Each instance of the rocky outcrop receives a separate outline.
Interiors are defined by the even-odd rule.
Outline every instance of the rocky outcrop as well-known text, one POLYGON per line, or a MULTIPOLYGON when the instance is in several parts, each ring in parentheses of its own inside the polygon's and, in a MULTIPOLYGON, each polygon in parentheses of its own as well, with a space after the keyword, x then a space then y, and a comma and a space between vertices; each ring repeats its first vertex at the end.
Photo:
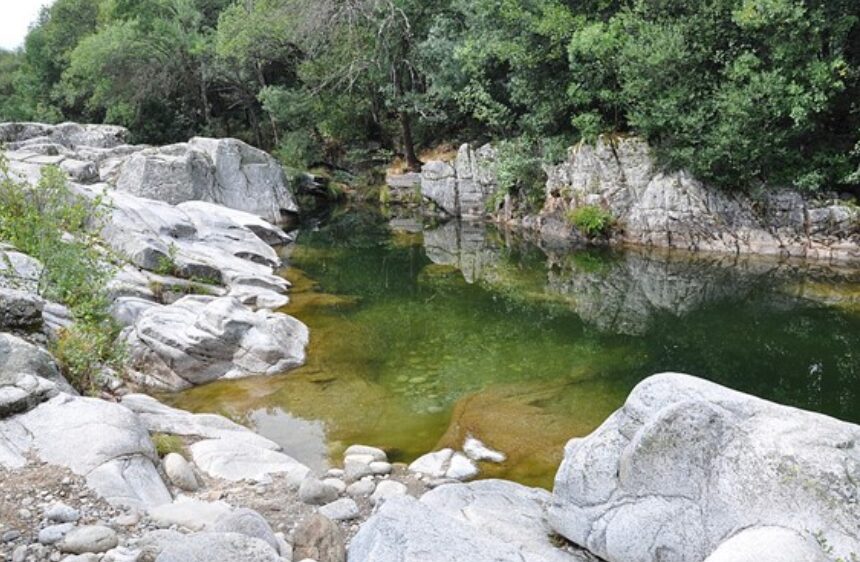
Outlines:
POLYGON ((467 484, 446 485, 427 493, 418 501, 408 497, 389 499, 362 527, 349 546, 349 562, 393 562, 407 560, 411 562, 429 562, 455 560, 483 561, 570 562, 595 560, 589 554, 577 550, 561 548, 550 542, 551 531, 546 522, 544 507, 551 499, 547 492, 504 481, 488 480, 467 484))
POLYGON ((598 140, 594 146, 582 144, 571 148, 564 162, 546 167, 547 178, 544 208, 538 215, 515 217, 507 204, 498 213, 485 207, 498 189, 495 172, 497 155, 488 144, 476 150, 464 144, 453 162, 431 161, 422 170, 422 194, 452 217, 482 217, 493 211, 495 220, 541 233, 545 240, 563 243, 580 243, 583 239, 566 217, 572 210, 585 205, 601 207, 610 213, 615 222, 611 240, 619 244, 738 254, 756 254, 817 259, 839 262, 860 262, 860 208, 829 195, 815 200, 790 189, 764 191, 758 198, 707 186, 683 171, 668 173, 659 168, 647 143, 635 137, 598 140))
MULTIPOLYGON (((684 172, 665 173, 657 166, 648 144, 639 138, 600 139, 594 146, 582 145, 570 149, 568 159, 560 165, 549 167, 543 218, 563 214, 582 205, 596 205, 609 210, 617 222, 618 240, 628 244, 744 254, 748 253, 842 261, 860 261, 860 210, 841 201, 805 199, 799 192, 788 190, 765 191, 759 200, 707 186, 684 172)), ((541 220, 534 226, 541 228, 541 220)))
POLYGON ((205 201, 254 214, 276 224, 283 222, 299 210, 283 169, 271 156, 236 139, 219 139, 195 138, 186 143, 142 150, 134 154, 120 167, 116 182, 117 189, 142 197, 163 201, 173 205, 188 201, 205 201))
POLYGON ((133 376, 145 385, 174 389, 181 389, 215 380, 257 375, 270 375, 282 373, 303 363, 309 335, 306 327, 302 323, 287 315, 261 310, 254 312, 232 297, 187 296, 169 306, 154 306, 142 311, 133 325, 126 329, 121 338, 128 345, 129 367, 133 376))
POLYGON ((856 483, 860 474, 860 427, 820 415, 781 406, 685 375, 661 373, 640 383, 623 406, 590 436, 570 441, 556 479, 549 515, 553 530, 610 562, 749 560, 738 556, 739 548, 754 543, 771 556, 797 546, 790 560, 820 560, 830 556, 848 559, 860 551, 860 505, 856 483), (800 552, 813 553, 812 557, 798 558, 800 552))
POLYGON ((98 399, 77 397, 62 393, 25 413, 0 421, 0 464, 8 468, 19 468, 27 465, 27 455, 32 453, 45 462, 71 469, 76 474, 86 477, 87 485, 112 504, 143 508, 170 502, 171 497, 160 477, 154 463, 157 457, 148 433, 135 415, 124 407, 98 399))
MULTIPOLYGON (((44 166, 57 165, 69 172, 72 191, 100 204, 91 223, 113 255, 109 260, 121 263, 108 287, 112 313, 125 330, 124 339, 129 343, 132 371, 139 382, 174 390, 224 377, 280 373, 303 363, 308 330, 296 319, 272 311, 287 304, 289 283, 274 272, 283 265, 275 247, 293 239, 272 222, 297 208, 281 167, 269 156, 236 140, 193 139, 188 143, 160 149, 125 145, 126 130, 113 126, 4 124, 0 126, 0 140, 6 141, 11 173, 35 185, 44 166), (66 162, 84 162, 91 171, 85 179, 69 171, 66 162)), ((70 320, 64 309, 37 296, 42 266, 36 261, 5 246, 0 248, 0 328, 23 331, 41 328, 53 335, 70 320)))
POLYGON ((487 206, 490 198, 496 190, 497 182, 495 176, 494 163, 497 155, 495 149, 488 144, 474 150, 469 144, 463 144, 460 148, 454 163, 431 161, 422 168, 421 177, 421 194, 434 203, 447 214, 452 216, 477 218, 485 216, 488 212, 487 206))

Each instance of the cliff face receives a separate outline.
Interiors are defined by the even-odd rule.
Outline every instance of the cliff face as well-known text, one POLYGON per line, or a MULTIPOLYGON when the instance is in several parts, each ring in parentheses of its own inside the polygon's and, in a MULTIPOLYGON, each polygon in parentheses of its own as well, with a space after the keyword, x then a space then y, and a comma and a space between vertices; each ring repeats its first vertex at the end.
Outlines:
MULTIPOLYGON (((494 219, 539 231, 547 239, 576 240, 579 236, 565 218, 567 212, 584 205, 599 206, 610 212, 615 220, 613 243, 741 254, 756 254, 817 259, 840 262, 860 262, 860 209, 844 201, 813 200, 789 189, 769 191, 756 198, 707 186, 683 171, 666 173, 659 169, 646 142, 633 136, 612 141, 601 139, 594 146, 582 145, 570 148, 566 161, 546 168, 547 176, 545 206, 537 216, 514 217, 508 204, 495 214, 494 219)), ((475 150, 464 144, 453 163, 431 162, 426 166, 422 179, 422 194, 453 216, 486 215, 486 204, 497 188, 495 180, 496 153, 488 146, 475 150), (464 194, 474 194, 479 203, 464 204, 464 194)))
POLYGON ((602 139, 593 146, 579 146, 571 149, 566 162, 547 168, 546 203, 541 215, 547 216, 583 205, 598 205, 610 211, 618 223, 618 238, 625 243, 717 252, 748 253, 845 261, 860 260, 860 209, 839 201, 813 201, 792 190, 767 191, 758 199, 709 187, 684 172, 665 173, 657 168, 648 145, 639 138, 624 138, 611 143, 602 139))

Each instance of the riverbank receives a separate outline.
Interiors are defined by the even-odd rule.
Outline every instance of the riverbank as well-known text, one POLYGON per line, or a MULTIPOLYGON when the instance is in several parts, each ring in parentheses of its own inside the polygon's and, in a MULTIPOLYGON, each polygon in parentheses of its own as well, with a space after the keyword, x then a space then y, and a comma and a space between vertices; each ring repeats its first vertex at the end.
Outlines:
MULTIPOLYGON (((458 483, 478 476, 479 467, 506 461, 508 452, 458 433, 447 448, 435 448, 408 465, 396 463, 397 450, 370 443, 346 447, 335 468, 314 469, 288 454, 279 443, 216 414, 196 414, 168 406, 138 390, 172 391, 249 376, 271 378, 307 362, 308 328, 281 308, 289 303, 289 283, 280 276, 290 237, 274 224, 296 210, 287 178, 266 155, 234 140, 196 139, 186 144, 159 148, 126 146, 120 128, 26 125, 2 126, 11 168, 4 187, 32 190, 43 168, 57 165, 70 176, 68 196, 92 206, 87 228, 109 279, 104 288, 110 316, 121 325, 122 372, 106 368, 93 376, 95 397, 81 397, 66 378, 70 365, 57 363, 49 351, 80 318, 76 308, 41 290, 46 264, 8 246, 1 247, 0 459, 3 481, 0 551, 8 560, 157 560, 314 560, 321 562, 488 560, 628 561, 633 560, 743 560, 750 543, 769 554, 782 544, 812 560, 849 559, 859 551, 856 487, 860 430, 856 425, 774 404, 684 375, 662 374, 638 383, 622 406, 588 436, 580 435, 568 443, 552 492, 501 480, 458 483)), ((455 266, 471 280, 492 277, 484 243, 444 224, 431 248, 435 266, 455 266)), ((434 399, 422 386, 421 399, 434 399)))
MULTIPOLYGON (((426 163, 420 176, 413 178, 413 184, 432 205, 452 217, 483 218, 538 233, 542 239, 569 246, 591 243, 701 251, 742 255, 746 254, 819 260, 831 263, 857 264, 860 260, 860 208, 851 194, 823 193, 813 197, 795 190, 764 186, 756 192, 729 191, 704 184, 683 170, 671 172, 659 167, 649 144, 636 137, 602 137, 592 145, 582 143, 568 149, 566 158, 560 163, 542 165, 545 184, 511 193, 498 174, 510 166, 493 146, 462 145, 452 162, 434 161, 426 163), (530 199, 540 199, 536 208, 530 199)), ((536 176, 542 172, 536 167, 530 173, 536 176)), ((539 180, 527 177, 528 185, 539 180)))

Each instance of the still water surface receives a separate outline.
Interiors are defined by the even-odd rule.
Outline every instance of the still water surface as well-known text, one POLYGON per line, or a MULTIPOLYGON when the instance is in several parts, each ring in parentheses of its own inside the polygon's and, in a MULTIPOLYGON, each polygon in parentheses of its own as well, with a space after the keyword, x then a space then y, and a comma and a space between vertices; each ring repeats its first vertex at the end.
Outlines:
POLYGON ((289 252, 287 276, 293 283, 292 302, 285 311, 304 321, 312 330, 307 365, 283 376, 220 382, 167 398, 177 406, 200 412, 218 412, 248 424, 282 445, 288 453, 317 469, 336 463, 345 447, 356 442, 388 447, 394 460, 408 461, 435 448, 459 446, 469 432, 510 455, 504 465, 483 467, 485 474, 549 487, 568 438, 588 434, 619 406, 636 383, 651 374, 664 371, 688 372, 769 399, 860 423, 860 272, 805 264, 787 264, 722 256, 699 256, 629 252, 546 250, 482 225, 453 222, 432 227, 410 219, 389 219, 377 213, 341 210, 321 223, 306 226, 289 252))

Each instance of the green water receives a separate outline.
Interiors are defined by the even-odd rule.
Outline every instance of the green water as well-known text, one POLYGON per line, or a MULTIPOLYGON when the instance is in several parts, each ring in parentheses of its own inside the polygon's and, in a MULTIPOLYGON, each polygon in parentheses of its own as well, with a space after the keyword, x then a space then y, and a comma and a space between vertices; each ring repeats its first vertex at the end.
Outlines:
POLYGON ((305 226, 288 256, 287 276, 293 283, 292 303, 286 310, 311 327, 307 365, 283 376, 216 383, 171 397, 173 403, 192 410, 219 412, 249 424, 284 446, 287 452, 318 469, 336 463, 344 447, 357 442, 387 447, 395 459, 406 461, 443 446, 459 446, 469 432, 510 455, 506 464, 482 466, 486 474, 549 487, 568 438, 588 434, 619 406, 636 383, 652 373, 674 370, 693 374, 769 399, 860 423, 860 272, 803 264, 788 264, 714 256, 546 250, 485 226, 453 223, 432 227, 407 219, 390 220, 377 213, 341 210, 319 224, 305 226))

